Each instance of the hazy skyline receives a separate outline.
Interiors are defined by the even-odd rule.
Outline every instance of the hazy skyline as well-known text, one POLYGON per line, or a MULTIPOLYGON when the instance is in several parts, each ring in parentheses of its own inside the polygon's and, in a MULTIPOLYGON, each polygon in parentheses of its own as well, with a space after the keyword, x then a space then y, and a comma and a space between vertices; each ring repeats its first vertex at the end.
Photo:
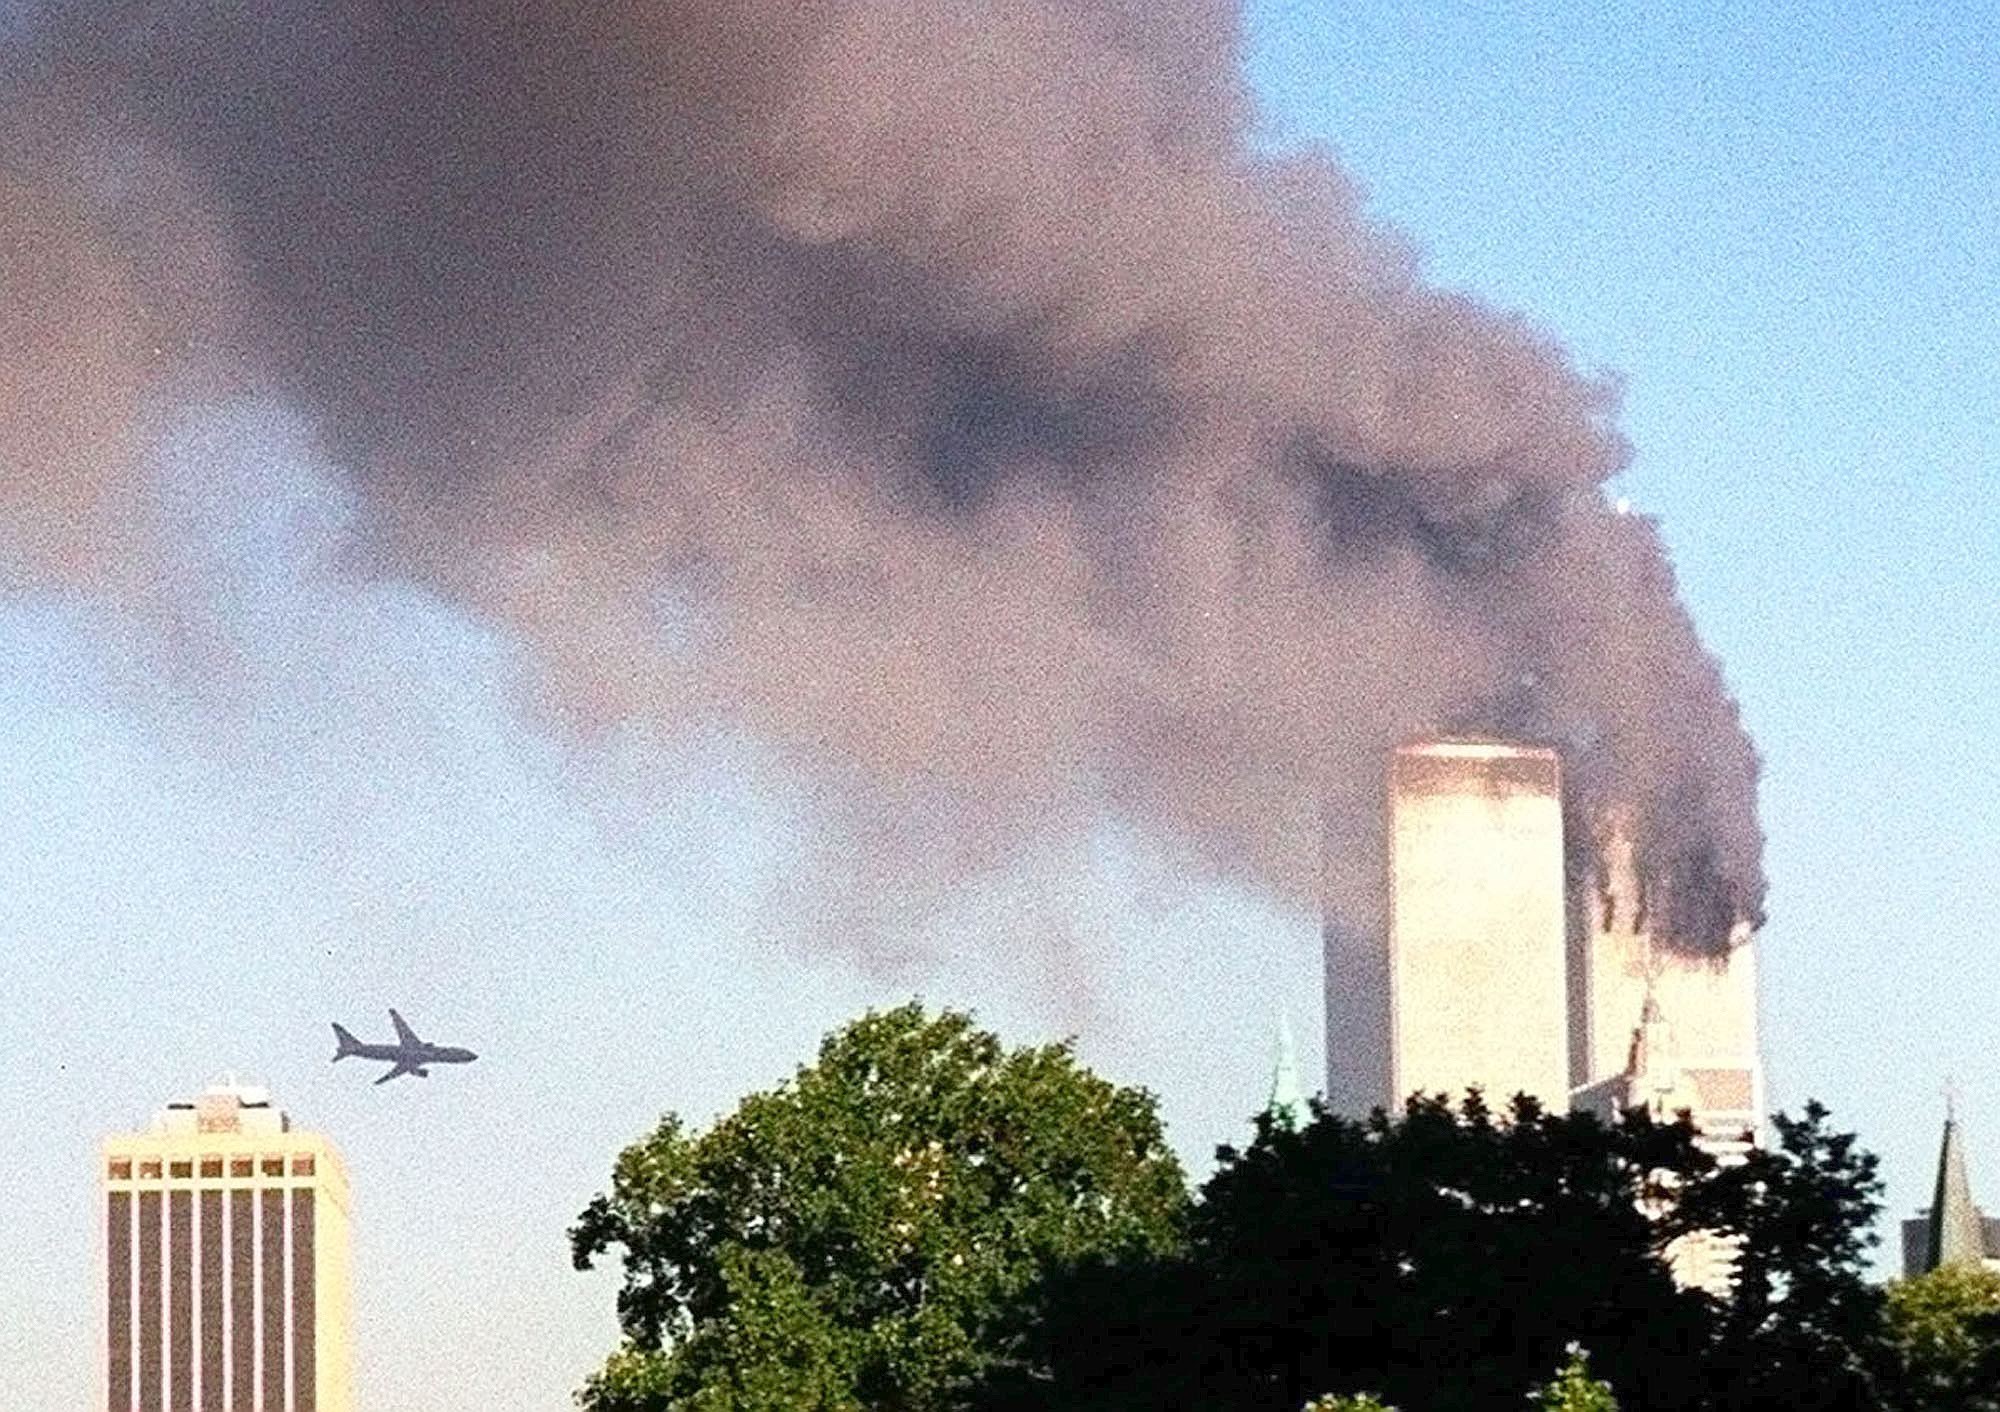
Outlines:
MULTIPOLYGON (((562 1233, 625 1143, 670 1107, 699 1122, 807 1058, 819 1034, 865 1005, 909 996, 973 1009, 1013 1042, 1075 1031, 1087 1062, 1159 1091, 1174 1140, 1195 1169, 1263 1097, 1278 1006, 1309 1036, 1319 1021, 1317 919, 1246 889, 1198 886, 1170 847, 1113 822, 1026 858, 948 916, 880 914, 890 954, 870 964, 804 946, 790 870, 815 861, 816 776, 783 751, 724 730, 663 741, 643 723, 582 740, 548 730, 522 702, 531 666, 508 636, 421 592, 347 573, 356 504, 332 449, 293 408, 237 397, 177 417, 154 460, 157 504, 178 533, 174 588, 202 608, 200 637, 160 653, 154 625, 39 589, 0 599, 0 782, 12 827, 0 839, 0 1062, 20 1138, 6 1172, 20 1216, 0 1232, 0 1269, 35 1271, 0 1295, 0 1379, 31 1412, 82 1405, 94 1383, 96 1141, 233 1067, 344 1149, 355 1178, 362 1406, 395 1407, 420 1385, 442 1411, 557 1405, 615 1340, 609 1281, 570 1273, 562 1233), (379 1030, 386 1005, 483 1057, 468 1070, 377 1091, 331 1058, 330 1019, 379 1030), (934 961, 895 945, 897 926, 940 937, 934 961)), ((1442 282, 1517 312, 1621 385, 1634 462, 1615 488, 1660 522, 1686 597, 1762 752, 1770 921, 1760 944, 1771 1099, 1784 1107, 1816 1094, 1885 1158, 1893 1219, 1926 1200, 1946 1072, 1959 1080, 1975 1191, 2000 1207, 2000 1079, 1973 927, 2000 908, 2000 706, 2000 514, 1995 505, 2000 122, 1982 87, 2000 35, 1978 7, 1865 19, 1826 4, 1746 16, 1551 6, 1420 18, 1385 7, 1252 7, 1249 63, 1270 148, 1325 141, 1442 282)))

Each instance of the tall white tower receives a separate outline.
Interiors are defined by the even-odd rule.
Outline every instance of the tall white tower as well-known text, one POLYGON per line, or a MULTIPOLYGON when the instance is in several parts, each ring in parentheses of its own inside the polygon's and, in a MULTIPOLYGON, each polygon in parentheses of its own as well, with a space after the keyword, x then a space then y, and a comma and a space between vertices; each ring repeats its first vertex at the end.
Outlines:
POLYGON ((1364 938, 1327 928, 1329 1101, 1337 1110, 1354 1113, 1379 1104, 1394 1111, 1412 1092, 1445 1092, 1455 1099, 1476 1084, 1497 1107, 1522 1091, 1559 1110, 1569 1097, 1565 893, 1560 761, 1554 751, 1493 740, 1442 739, 1404 745, 1391 757, 1387 793, 1388 908, 1385 955, 1376 963, 1364 938))

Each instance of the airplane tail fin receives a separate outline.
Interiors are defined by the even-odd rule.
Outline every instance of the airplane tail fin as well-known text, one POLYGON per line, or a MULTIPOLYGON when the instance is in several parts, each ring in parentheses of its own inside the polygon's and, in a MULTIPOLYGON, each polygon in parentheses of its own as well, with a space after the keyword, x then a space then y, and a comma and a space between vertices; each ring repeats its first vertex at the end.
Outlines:
POLYGON ((332 1027, 336 1037, 337 1047, 333 1060, 336 1062, 359 1051, 359 1043, 351 1033, 338 1023, 334 1023, 332 1027))

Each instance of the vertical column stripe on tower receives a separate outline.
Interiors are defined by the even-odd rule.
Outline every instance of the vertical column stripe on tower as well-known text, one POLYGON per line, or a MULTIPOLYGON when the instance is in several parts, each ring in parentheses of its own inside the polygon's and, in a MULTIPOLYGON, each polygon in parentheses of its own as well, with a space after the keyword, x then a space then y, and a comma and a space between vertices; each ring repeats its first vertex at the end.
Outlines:
POLYGON ((162 1277, 163 1202, 160 1190, 141 1190, 138 1203, 139 1219, 135 1238, 138 1246, 138 1412, 163 1412, 162 1401, 163 1384, 162 1277))
POLYGON ((132 1340, 132 1200, 129 1192, 113 1191, 107 1196, 107 1293, 106 1324, 107 1348, 107 1412, 131 1412, 133 1388, 132 1340))
POLYGON ((200 1360, 201 1367, 200 1412, 224 1412, 224 1373, 227 1330, 223 1320, 225 1287, 223 1191, 211 1188, 200 1193, 200 1360))
POLYGON ((193 1412, 193 1207, 192 1192, 177 1189, 168 1195, 169 1239, 168 1274, 169 1304, 168 1316, 170 1412, 193 1412))
POLYGON ((263 1322, 261 1331, 263 1412, 287 1412, 285 1352, 286 1336, 286 1290, 284 1274, 285 1198, 281 1188, 261 1191, 260 1245, 263 1300, 263 1322))
POLYGON ((253 1192, 238 1188, 230 1193, 230 1204, 231 1374, 231 1412, 255 1412, 255 1287, 256 1255, 253 1192))
POLYGON ((314 1192, 300 1188, 291 1192, 291 1264, 294 1412, 316 1412, 317 1406, 314 1192))

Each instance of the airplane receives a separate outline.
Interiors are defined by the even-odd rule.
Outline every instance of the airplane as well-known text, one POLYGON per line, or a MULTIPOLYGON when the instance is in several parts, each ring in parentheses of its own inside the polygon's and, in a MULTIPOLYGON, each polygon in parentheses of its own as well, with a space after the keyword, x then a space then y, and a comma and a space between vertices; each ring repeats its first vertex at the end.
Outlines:
POLYGON ((392 1067, 374 1082, 378 1085, 405 1074, 428 1078, 428 1065, 469 1063, 478 1056, 466 1048, 438 1046, 421 1040, 393 1007, 389 1012, 398 1040, 393 1044, 374 1044, 361 1042, 339 1023, 333 1023, 337 1044, 334 1062, 350 1056, 392 1062, 392 1067))

